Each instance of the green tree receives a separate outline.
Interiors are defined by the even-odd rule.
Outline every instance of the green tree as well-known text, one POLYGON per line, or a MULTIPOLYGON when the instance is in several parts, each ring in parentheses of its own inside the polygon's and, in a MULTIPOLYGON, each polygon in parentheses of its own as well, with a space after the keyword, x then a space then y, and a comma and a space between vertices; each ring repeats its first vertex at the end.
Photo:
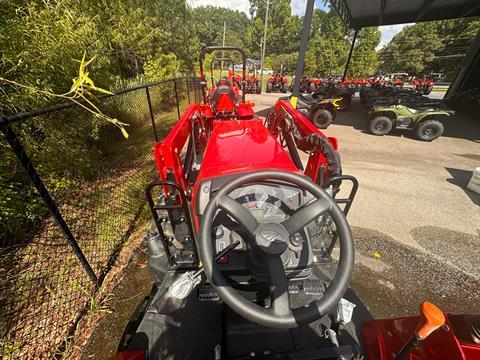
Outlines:
POLYGON ((374 74, 378 66, 378 58, 376 48, 380 42, 381 34, 377 27, 367 27, 369 28, 364 28, 359 31, 349 67, 348 74, 349 77, 353 78, 365 76, 370 76, 374 74))
POLYGON ((209 6, 192 9, 193 24, 197 35, 202 46, 222 45, 224 24, 226 24, 226 45, 244 47, 248 29, 250 22, 245 13, 224 8, 209 6))
MULTIPOLYGON (((0 76, 27 85, 37 87, 57 93, 61 93, 67 90, 78 65, 74 60, 80 60, 85 49, 89 57, 95 57, 91 70, 99 86, 105 88, 115 87, 119 80, 143 76, 145 63, 167 58, 174 62, 167 67, 185 73, 191 72, 193 68, 192 58, 198 53, 199 44, 190 20, 191 12, 185 1, 171 0, 113 0, 107 1, 85 0, 58 0, 46 1, 24 0, 19 1, 5 0, 0 8, 0 76)), ((2 82, 0 85, 4 95, 0 100, 3 113, 14 112, 44 105, 52 101, 41 94, 26 93, 2 82)), ((171 77, 177 73, 168 72, 161 75, 171 77)))
MULTIPOLYGON (((270 3, 267 32, 266 47, 266 55, 286 53, 290 53, 298 50, 300 23, 300 19, 296 16, 292 15, 290 0, 277 0, 270 3)), ((266 1, 256 0, 250 0, 250 12, 253 17, 248 30, 247 37, 247 44, 251 55, 259 57, 260 43, 264 33, 264 25, 266 10, 266 1)))
POLYGON ((348 31, 344 26, 341 20, 334 11, 326 12, 319 9, 315 9, 312 21, 312 26, 306 59, 305 74, 312 76, 330 76, 341 72, 345 63, 347 57, 349 46, 349 42, 347 38, 348 31))
POLYGON ((404 71, 413 75, 418 75, 422 73, 428 63, 433 60, 435 51, 442 47, 442 40, 437 31, 437 25, 433 22, 427 22, 425 23, 420 23, 405 27, 401 32, 394 36, 390 44, 381 50, 379 55, 382 62, 381 69, 384 72, 393 72, 404 71))
POLYGON ((283 65, 283 73, 287 75, 293 75, 295 72, 298 55, 298 52, 292 52, 294 53, 283 54, 279 54, 271 57, 271 68, 275 73, 279 73, 283 65))
POLYGON ((380 50, 379 55, 380 62, 379 71, 384 72, 405 71, 413 75, 425 75, 432 71, 444 73, 449 73, 450 77, 455 73, 459 63, 459 57, 443 55, 458 55, 466 52, 472 40, 480 27, 480 20, 477 18, 470 18, 466 19, 459 19, 430 22, 424 22, 405 27, 402 31, 395 36, 390 43, 380 50))

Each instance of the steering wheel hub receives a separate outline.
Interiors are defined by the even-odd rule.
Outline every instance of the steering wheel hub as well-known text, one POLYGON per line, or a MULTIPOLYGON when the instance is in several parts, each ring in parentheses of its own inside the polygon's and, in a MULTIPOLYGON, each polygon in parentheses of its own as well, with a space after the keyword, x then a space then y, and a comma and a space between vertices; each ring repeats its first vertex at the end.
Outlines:
POLYGON ((271 255, 281 255, 287 250, 288 246, 289 235, 287 231, 283 225, 276 223, 260 223, 255 231, 255 242, 259 249, 265 253, 271 255))

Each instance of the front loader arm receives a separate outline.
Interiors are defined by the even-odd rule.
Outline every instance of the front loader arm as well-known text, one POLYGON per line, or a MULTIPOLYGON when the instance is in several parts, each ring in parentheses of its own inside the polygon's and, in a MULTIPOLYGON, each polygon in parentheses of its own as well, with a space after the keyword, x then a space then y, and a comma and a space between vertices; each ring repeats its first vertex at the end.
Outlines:
MULTIPOLYGON (((338 142, 336 138, 332 137, 328 137, 320 131, 307 119, 302 114, 295 110, 288 101, 278 101, 273 110, 267 118, 267 126, 274 136, 280 139, 283 144, 288 137, 293 137, 297 149, 309 154, 309 158, 304 173, 312 179, 312 181, 321 185, 329 181, 329 179, 342 174, 340 159, 337 152, 338 148, 338 142)), ((290 151, 290 155, 294 158, 292 151, 290 151)))
POLYGON ((208 137, 209 127, 207 119, 202 115, 202 105, 198 104, 194 104, 187 107, 184 113, 163 141, 155 143, 154 148, 154 152, 155 158, 161 179, 173 181, 180 185, 185 192, 188 187, 188 183, 185 172, 184 164, 184 160, 188 158, 190 151, 193 154, 205 148, 208 137), (188 139, 189 145, 183 161, 182 159, 182 151, 188 139))

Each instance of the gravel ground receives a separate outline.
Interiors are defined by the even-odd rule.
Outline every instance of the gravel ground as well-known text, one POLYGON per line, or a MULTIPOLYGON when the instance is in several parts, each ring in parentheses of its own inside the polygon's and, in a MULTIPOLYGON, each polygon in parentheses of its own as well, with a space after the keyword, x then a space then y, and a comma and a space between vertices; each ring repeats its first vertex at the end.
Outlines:
MULTIPOLYGON (((428 299, 453 312, 480 312, 480 196, 468 190, 466 186, 474 168, 480 165, 480 121, 460 116, 453 118, 446 128, 444 136, 430 143, 414 140, 409 132, 397 132, 380 138, 364 132, 365 124, 362 106, 355 100, 348 112, 339 113, 334 123, 324 132, 339 139, 344 173, 356 176, 360 183, 359 191, 348 217, 355 237, 357 250, 357 266, 352 285, 375 315, 380 317, 417 312, 419 300, 428 299), (379 251, 380 259, 372 255, 379 251)), ((279 94, 249 95, 256 104, 256 110, 263 116, 269 107, 274 104, 279 94)))

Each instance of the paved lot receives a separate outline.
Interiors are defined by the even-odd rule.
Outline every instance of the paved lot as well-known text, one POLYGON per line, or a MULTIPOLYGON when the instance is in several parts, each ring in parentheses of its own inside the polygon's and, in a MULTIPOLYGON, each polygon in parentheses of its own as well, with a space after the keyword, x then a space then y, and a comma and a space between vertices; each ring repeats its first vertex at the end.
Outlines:
MULTIPOLYGON (((459 116, 447 126, 444 136, 430 143, 420 142, 410 137, 408 132, 397 132, 380 138, 364 132, 365 124, 362 106, 356 100, 347 112, 340 113, 334 123, 324 132, 339 139, 344 173, 356 176, 360 183, 359 192, 348 217, 355 236, 357 251, 357 266, 352 285, 365 299, 375 316, 384 316, 417 311, 417 303, 425 298, 435 301, 449 311, 480 311, 480 196, 465 189, 473 169, 480 164, 480 121, 459 116), (378 251, 381 255, 380 259, 374 257, 373 253, 378 251)), ((261 114, 277 100, 279 94, 250 95, 261 114)))

